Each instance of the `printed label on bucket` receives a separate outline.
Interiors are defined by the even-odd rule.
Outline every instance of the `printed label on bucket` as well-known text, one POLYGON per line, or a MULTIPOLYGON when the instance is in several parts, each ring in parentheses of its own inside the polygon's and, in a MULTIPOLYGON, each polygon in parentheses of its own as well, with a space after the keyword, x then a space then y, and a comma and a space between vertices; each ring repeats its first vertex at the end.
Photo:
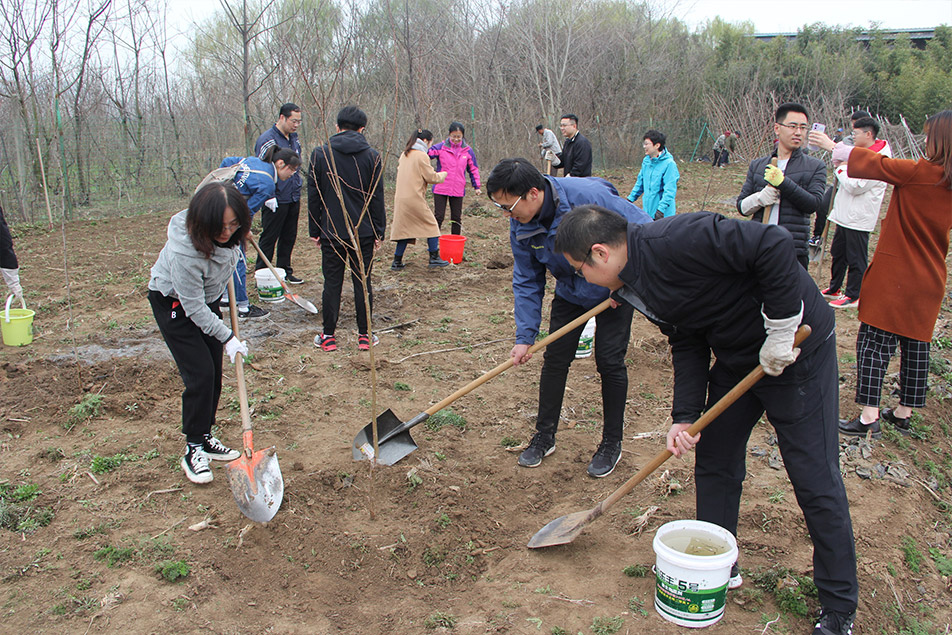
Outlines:
POLYGON ((726 597, 727 585, 711 589, 700 589, 697 582, 690 582, 673 577, 656 569, 656 591, 655 606, 660 613, 685 621, 702 623, 716 621, 723 614, 726 597))

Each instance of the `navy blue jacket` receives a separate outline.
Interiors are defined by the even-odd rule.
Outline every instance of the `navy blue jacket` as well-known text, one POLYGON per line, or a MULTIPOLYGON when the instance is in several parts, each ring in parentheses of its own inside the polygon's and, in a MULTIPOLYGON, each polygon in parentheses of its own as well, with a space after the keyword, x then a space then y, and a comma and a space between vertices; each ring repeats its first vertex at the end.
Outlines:
MULTIPOLYGON (((290 137, 285 137, 275 125, 267 131, 260 135, 255 144, 255 155, 261 159, 272 146, 276 145, 280 148, 289 148, 303 158, 302 150, 297 133, 291 133, 290 137)), ((284 181, 277 181, 275 196, 279 204, 284 204, 299 201, 303 181, 300 168, 291 177, 284 181)))
POLYGON ((546 177, 545 199, 538 215, 526 224, 510 219, 510 241, 514 257, 513 284, 516 327, 516 344, 534 344, 540 326, 547 270, 556 278, 555 294, 571 303, 591 309, 609 296, 608 289, 588 283, 584 278, 575 275, 575 271, 561 253, 556 253, 553 249, 556 233, 562 217, 573 208, 585 204, 596 204, 623 215, 631 223, 648 223, 652 220, 638 207, 620 196, 614 186, 606 180, 597 177, 577 178, 546 177))

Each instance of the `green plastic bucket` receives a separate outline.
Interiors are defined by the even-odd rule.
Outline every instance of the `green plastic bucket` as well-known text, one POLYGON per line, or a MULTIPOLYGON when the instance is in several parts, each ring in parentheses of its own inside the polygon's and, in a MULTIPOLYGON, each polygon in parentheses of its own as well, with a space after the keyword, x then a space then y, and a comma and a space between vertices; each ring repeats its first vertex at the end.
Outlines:
POLYGON ((36 311, 27 309, 23 300, 21 309, 10 309, 14 294, 7 297, 4 314, 0 317, 0 334, 5 345, 10 346, 22 346, 30 344, 33 340, 33 319, 36 311))

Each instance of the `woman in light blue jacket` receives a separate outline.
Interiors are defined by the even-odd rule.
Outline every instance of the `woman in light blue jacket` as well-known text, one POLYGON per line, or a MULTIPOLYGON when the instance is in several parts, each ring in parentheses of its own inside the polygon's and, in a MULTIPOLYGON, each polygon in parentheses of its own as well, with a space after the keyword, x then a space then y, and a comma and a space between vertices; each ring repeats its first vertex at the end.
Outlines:
POLYGON ((645 212, 654 220, 675 215, 676 211, 675 199, 680 175, 675 160, 665 148, 666 135, 655 130, 645 132, 643 145, 645 154, 636 184, 627 198, 633 203, 644 194, 643 207, 645 212))

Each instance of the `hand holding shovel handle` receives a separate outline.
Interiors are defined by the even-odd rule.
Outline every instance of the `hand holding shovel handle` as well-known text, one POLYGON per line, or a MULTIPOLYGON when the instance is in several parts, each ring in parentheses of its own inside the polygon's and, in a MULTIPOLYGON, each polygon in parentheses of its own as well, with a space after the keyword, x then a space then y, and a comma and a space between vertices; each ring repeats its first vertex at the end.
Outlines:
MULTIPOLYGON (((762 224, 769 224, 771 210, 764 207, 762 218, 762 224)), ((771 157, 769 164, 775 167, 778 165, 778 161, 776 157, 771 157)), ((774 187, 771 184, 770 187, 774 187)))
MULTIPOLYGON (((532 537, 528 544, 528 548, 538 548, 570 543, 577 537, 588 524, 599 517, 620 499, 626 495, 673 455, 666 448, 624 484, 591 510, 576 512, 559 518, 550 522, 532 537)), ((691 425, 686 432, 691 436, 695 436, 762 378, 766 375, 762 366, 759 365, 691 425)), ((802 325, 797 332, 794 347, 798 346, 809 336, 811 329, 809 325, 802 325)))

